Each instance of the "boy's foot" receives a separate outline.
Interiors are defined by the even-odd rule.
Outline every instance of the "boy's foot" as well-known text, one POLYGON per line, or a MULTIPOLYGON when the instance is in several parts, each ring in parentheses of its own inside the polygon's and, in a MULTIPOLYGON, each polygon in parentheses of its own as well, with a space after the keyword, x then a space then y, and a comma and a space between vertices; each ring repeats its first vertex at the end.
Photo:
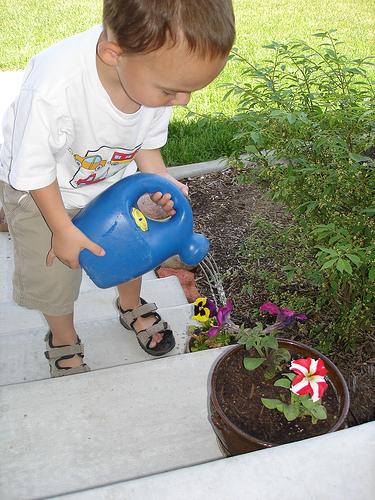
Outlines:
POLYGON ((121 309, 119 298, 116 301, 116 307, 120 314, 120 322, 126 329, 134 331, 137 335, 137 339, 142 349, 149 354, 153 356, 161 356, 166 354, 174 348, 175 344, 173 333, 167 322, 164 321, 156 311, 158 307, 153 303, 149 304, 141 298, 141 304, 138 308, 125 310, 121 309), (148 327, 142 327, 143 320, 152 320, 148 327), (162 335, 161 341, 157 342, 154 337, 158 339, 162 335))
POLYGON ((44 353, 49 362, 50 366, 50 374, 52 378, 86 372, 90 371, 90 368, 86 364, 82 362, 84 355, 84 347, 77 335, 77 343, 73 345, 54 346, 52 343, 52 334, 50 330, 45 337, 47 351, 44 353))

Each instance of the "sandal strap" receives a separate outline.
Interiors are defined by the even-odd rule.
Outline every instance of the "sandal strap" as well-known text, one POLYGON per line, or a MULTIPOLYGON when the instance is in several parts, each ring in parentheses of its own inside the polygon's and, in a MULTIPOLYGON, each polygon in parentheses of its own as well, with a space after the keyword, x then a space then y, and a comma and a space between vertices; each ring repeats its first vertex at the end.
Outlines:
POLYGON ((50 373, 52 378, 82 373, 89 372, 91 371, 89 367, 85 364, 83 364, 79 366, 71 368, 61 368, 57 367, 55 363, 50 363, 50 373))
POLYGON ((75 344, 77 345, 69 346, 63 346, 51 348, 48 348, 48 349, 45 353, 46 358, 49 359, 54 360, 58 359, 62 357, 69 356, 84 354, 84 348, 82 344, 75 344))
POLYGON ((160 316, 158 314, 158 321, 153 325, 137 333, 138 338, 144 345, 148 345, 149 340, 154 334, 159 333, 166 333, 167 330, 171 331, 171 330, 167 322, 161 320, 160 316))
POLYGON ((123 320, 131 327, 132 323, 134 323, 140 316, 149 315, 153 313, 158 309, 155 303, 144 303, 139 307, 132 310, 128 310, 124 312, 122 312, 119 302, 119 299, 117 299, 116 305, 118 309, 123 320))
POLYGON ((53 347, 51 345, 51 332, 48 332, 45 338, 45 341, 47 345, 47 349, 45 353, 46 358, 52 360, 56 360, 65 356, 82 355, 83 358, 84 352, 84 346, 77 335, 78 340, 76 344, 74 345, 59 346, 53 347))

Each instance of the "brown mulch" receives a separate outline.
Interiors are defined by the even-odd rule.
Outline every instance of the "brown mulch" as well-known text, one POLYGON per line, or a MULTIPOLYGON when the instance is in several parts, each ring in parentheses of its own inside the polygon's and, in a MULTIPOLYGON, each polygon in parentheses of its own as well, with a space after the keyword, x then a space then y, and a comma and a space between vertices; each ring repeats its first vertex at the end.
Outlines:
MULTIPOLYGON (((258 317, 254 316, 254 311, 258 311, 263 303, 269 301, 268 292, 263 282, 252 282, 252 295, 247 294, 248 279, 243 267, 246 260, 239 252, 239 247, 251 233, 255 216, 269 223, 288 226, 292 223, 292 219, 282 206, 262 198, 264 192, 257 182, 239 185, 236 168, 230 168, 222 172, 216 172, 184 181, 189 187, 190 192, 189 197, 193 212, 195 231, 205 234, 210 242, 210 253, 216 263, 223 281, 224 288, 227 298, 233 302, 232 319, 238 324, 254 326, 256 321, 272 323, 269 316, 259 313, 258 317)), ((351 398, 351 412, 348 418, 349 426, 375 420, 375 332, 357 332, 357 348, 345 352, 344 347, 337 343, 328 355, 340 370, 347 382, 351 398)), ((294 339, 316 348, 320 339, 308 338, 308 319, 301 328, 300 323, 295 323, 292 329, 285 332, 284 337, 294 339)), ((196 284, 199 291, 203 296, 210 297, 210 289, 199 267, 195 271, 196 284)), ((269 265, 266 260, 258 259, 257 266, 269 265)), ((308 290, 298 290, 298 294, 311 292, 308 290)))

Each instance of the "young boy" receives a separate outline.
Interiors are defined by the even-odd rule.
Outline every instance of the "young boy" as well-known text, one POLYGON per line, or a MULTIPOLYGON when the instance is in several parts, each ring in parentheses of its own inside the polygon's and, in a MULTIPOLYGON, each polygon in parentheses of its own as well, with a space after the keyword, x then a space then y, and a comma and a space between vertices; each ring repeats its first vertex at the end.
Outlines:
MULTIPOLYGON (((191 93, 208 85, 224 68, 235 37, 234 20, 231 0, 104 0, 103 24, 58 43, 33 58, 27 67, 20 94, 9 109, 3 121, 4 141, 0 158, 0 195, 14 243, 13 299, 21 306, 42 311, 50 329, 46 337, 47 353, 52 377, 90 371, 83 361, 83 347, 74 327, 73 316, 74 302, 78 296, 81 279, 79 252, 86 248, 98 256, 104 256, 104 250, 90 240, 71 222, 71 218, 91 200, 114 183, 136 171, 158 174, 169 178, 159 150, 166 142, 171 106, 188 104, 191 93)), ((141 278, 118 286, 117 306, 122 326, 134 331, 142 348, 151 355, 158 356, 168 353, 176 345, 169 325, 161 319, 154 304, 148 304, 140 298, 141 278)), ((175 213, 170 194, 153 193, 152 198, 169 216, 175 213)), ((172 179, 187 196, 187 187, 172 179)))

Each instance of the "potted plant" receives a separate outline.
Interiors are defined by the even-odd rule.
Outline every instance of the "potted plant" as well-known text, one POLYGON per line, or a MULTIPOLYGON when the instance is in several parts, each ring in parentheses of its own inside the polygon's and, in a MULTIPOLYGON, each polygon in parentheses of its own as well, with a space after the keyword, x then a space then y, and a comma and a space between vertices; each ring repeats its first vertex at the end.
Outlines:
POLYGON ((306 316, 294 312, 289 309, 281 309, 271 303, 266 303, 261 308, 277 315, 276 323, 264 330, 259 322, 254 329, 242 329, 238 336, 239 345, 227 351, 215 364, 210 377, 210 397, 209 416, 220 447, 225 456, 237 455, 315 436, 340 429, 344 424, 349 408, 349 392, 344 379, 334 364, 326 357, 314 349, 294 341, 276 338, 276 332, 288 326, 296 319, 306 319, 306 316))
POLYGON ((232 310, 232 305, 229 299, 225 306, 218 309, 215 302, 205 297, 200 297, 194 303, 194 313, 192 319, 197 321, 197 324, 188 326, 189 336, 186 345, 185 352, 192 352, 226 346, 237 343, 235 332, 241 331, 230 319, 230 314, 232 310))

